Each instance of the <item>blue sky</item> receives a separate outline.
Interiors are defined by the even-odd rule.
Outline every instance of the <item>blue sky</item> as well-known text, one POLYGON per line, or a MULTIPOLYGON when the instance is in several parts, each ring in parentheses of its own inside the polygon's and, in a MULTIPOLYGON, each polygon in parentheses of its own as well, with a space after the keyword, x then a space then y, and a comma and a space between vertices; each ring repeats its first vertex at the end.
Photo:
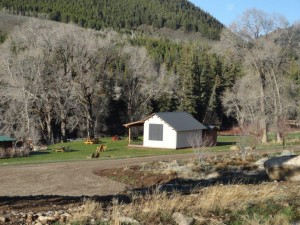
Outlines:
POLYGON ((203 10, 209 13, 220 21, 227 26, 231 24, 235 20, 247 9, 255 8, 271 14, 273 13, 277 13, 284 16, 288 20, 290 24, 300 21, 300 0, 189 0, 203 10))

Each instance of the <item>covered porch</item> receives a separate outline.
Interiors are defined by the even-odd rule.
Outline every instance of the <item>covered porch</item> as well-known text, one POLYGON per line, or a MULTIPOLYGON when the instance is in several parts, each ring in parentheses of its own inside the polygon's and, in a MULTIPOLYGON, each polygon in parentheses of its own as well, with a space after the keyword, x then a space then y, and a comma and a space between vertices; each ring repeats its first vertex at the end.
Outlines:
POLYGON ((138 134, 132 131, 135 129, 137 129, 143 127, 144 125, 145 120, 141 120, 139 121, 132 122, 122 125, 127 128, 128 128, 128 146, 131 147, 137 147, 139 148, 143 146, 143 142, 139 142, 138 139, 138 134))

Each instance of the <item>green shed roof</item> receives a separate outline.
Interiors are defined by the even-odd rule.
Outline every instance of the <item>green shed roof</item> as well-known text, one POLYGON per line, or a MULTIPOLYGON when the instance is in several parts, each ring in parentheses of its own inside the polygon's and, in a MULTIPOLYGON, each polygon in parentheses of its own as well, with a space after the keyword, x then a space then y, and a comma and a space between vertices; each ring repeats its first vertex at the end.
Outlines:
POLYGON ((17 141, 15 140, 17 139, 13 138, 6 136, 0 136, 0 142, 6 142, 17 141))

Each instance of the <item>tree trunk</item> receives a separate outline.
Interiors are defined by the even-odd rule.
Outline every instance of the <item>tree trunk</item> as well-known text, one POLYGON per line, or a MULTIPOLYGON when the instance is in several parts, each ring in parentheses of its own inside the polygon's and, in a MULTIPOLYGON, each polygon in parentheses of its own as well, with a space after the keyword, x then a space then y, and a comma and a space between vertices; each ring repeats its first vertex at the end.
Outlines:
POLYGON ((53 136, 52 127, 51 123, 52 119, 51 115, 48 114, 46 117, 45 123, 46 121, 47 135, 47 141, 46 139, 47 144, 51 144, 54 143, 53 140, 53 136))
POLYGON ((63 112, 61 115, 61 140, 62 142, 66 142, 66 118, 63 112))
POLYGON ((260 103, 261 117, 262 117, 260 121, 260 127, 262 131, 262 143, 267 143, 268 141, 267 123, 266 120, 266 112, 264 98, 265 100, 264 85, 264 80, 263 75, 259 74, 260 76, 261 81, 260 84, 260 103))
POLYGON ((277 139, 277 143, 282 143, 283 141, 283 136, 281 132, 277 131, 276 134, 277 139))
POLYGON ((92 104, 88 104, 88 108, 87 123, 87 136, 90 138, 94 138, 95 134, 94 136, 94 126, 93 113, 92 104))

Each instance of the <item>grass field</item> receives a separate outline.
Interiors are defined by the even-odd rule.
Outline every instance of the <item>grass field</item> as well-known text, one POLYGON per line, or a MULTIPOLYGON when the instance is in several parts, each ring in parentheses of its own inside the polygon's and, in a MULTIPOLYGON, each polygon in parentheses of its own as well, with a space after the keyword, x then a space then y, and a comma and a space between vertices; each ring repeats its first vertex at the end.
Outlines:
MULTIPOLYGON (((24 164, 53 162, 66 161, 89 160, 104 160, 124 158, 149 156, 160 155, 183 154, 192 153, 195 151, 192 149, 182 149, 174 150, 160 149, 138 148, 133 148, 127 147, 127 141, 125 140, 114 141, 109 138, 101 138, 101 144, 108 145, 107 146, 107 150, 101 153, 99 159, 88 159, 86 158, 96 151, 96 149, 100 144, 95 144, 87 145, 82 141, 74 141, 65 143, 61 143, 49 146, 47 150, 32 152, 29 157, 17 158, 0 159, 0 166, 3 165, 24 164), (55 152, 54 149, 60 146, 68 147, 73 150, 70 152, 55 152)), ((218 142, 217 146, 203 149, 206 151, 228 151, 231 145, 235 145, 243 137, 237 136, 232 136, 218 136, 218 142)), ((295 142, 291 142, 287 141, 287 146, 298 144, 299 141, 298 136, 299 138, 299 133, 295 134, 291 134, 289 141, 290 140, 298 140, 295 142)), ((280 144, 271 143, 271 144, 260 146, 258 146, 259 149, 282 148, 280 144)))
MULTIPOLYGON (((42 163, 51 162, 66 161, 87 160, 91 160, 86 158, 96 151, 96 149, 100 144, 91 144, 87 145, 82 141, 71 141, 73 142, 61 143, 49 146, 47 150, 32 152, 29 157, 19 158, 0 159, 0 165, 22 164, 33 163, 42 163), (73 150, 70 152, 55 152, 54 149, 60 146, 68 147, 73 150)), ((106 159, 114 159, 130 157, 138 157, 158 155, 181 154, 189 153, 193 153, 193 149, 181 149, 175 150, 159 149, 137 148, 131 148, 127 147, 127 140, 114 141, 109 138, 101 138, 101 144, 108 145, 107 146, 107 150, 101 153, 99 159, 91 159, 93 160, 106 159)), ((217 146, 207 149, 211 151, 219 151, 228 150, 230 145, 236 142, 236 137, 232 136, 223 136, 218 139, 219 144, 217 146)))

